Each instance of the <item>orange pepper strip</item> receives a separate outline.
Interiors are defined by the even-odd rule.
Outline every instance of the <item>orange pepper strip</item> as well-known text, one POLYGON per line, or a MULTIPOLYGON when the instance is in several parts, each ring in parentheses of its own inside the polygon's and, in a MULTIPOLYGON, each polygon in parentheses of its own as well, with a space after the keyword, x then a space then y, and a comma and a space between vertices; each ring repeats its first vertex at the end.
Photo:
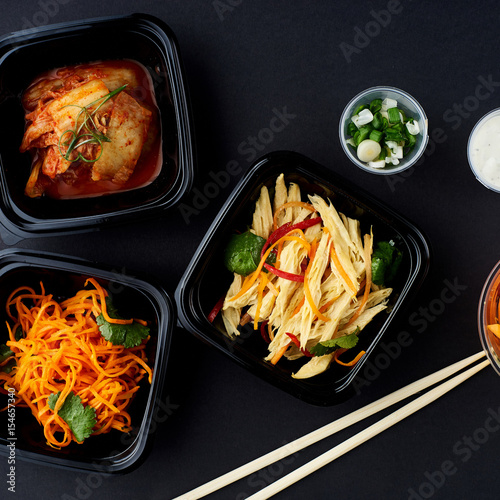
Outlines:
POLYGON ((305 295, 301 300, 297 306, 294 310, 292 317, 299 313, 300 309, 301 309, 305 302, 305 295))
POLYGON ((352 360, 349 362, 343 362, 338 359, 339 356, 343 353, 347 351, 347 349, 339 349, 335 352, 334 356, 334 360, 339 364, 343 366, 351 367, 357 364, 361 358, 362 358, 365 353, 365 351, 363 351, 359 352, 357 356, 352 360))
POLYGON ((371 261, 370 254, 368 251, 370 236, 365 234, 365 245, 366 279, 365 289, 364 291, 363 298, 358 308, 353 315, 346 324, 346 327, 352 324, 359 316, 363 312, 366 305, 371 288, 372 279, 371 270, 371 261))
POLYGON ((319 311, 314 302, 309 286, 309 274, 311 269, 318 245, 315 239, 311 246, 310 260, 304 276, 304 291, 306 299, 314 314, 320 319, 326 322, 331 320, 327 317, 319 311))
MULTIPOLYGON (((333 238, 331 238, 331 244, 330 251, 332 259, 337 270, 341 275, 344 280, 350 289, 356 294, 357 290, 341 264, 335 249, 333 238)), ((327 227, 323 227, 323 231, 330 236, 329 231, 327 227)))
POLYGON ((315 212, 316 210, 312 204, 304 202, 298 201, 292 201, 284 204, 277 208, 277 209, 274 214, 273 221, 273 227, 275 231, 277 228, 277 221, 279 213, 283 210, 290 207, 301 207, 311 211, 311 212, 315 212))
POLYGON ((289 346, 290 346, 291 342, 284 346, 275 354, 271 360, 271 364, 276 365, 277 363, 285 353, 289 346))
POLYGON ((339 295, 338 295, 323 305, 319 310, 322 314, 324 312, 341 296, 339 295))
POLYGON ((333 240, 331 243, 331 251, 330 251, 332 259, 334 263, 336 268, 341 275, 344 280, 353 293, 356 293, 357 291, 354 285, 342 266, 335 249, 335 246, 333 240))

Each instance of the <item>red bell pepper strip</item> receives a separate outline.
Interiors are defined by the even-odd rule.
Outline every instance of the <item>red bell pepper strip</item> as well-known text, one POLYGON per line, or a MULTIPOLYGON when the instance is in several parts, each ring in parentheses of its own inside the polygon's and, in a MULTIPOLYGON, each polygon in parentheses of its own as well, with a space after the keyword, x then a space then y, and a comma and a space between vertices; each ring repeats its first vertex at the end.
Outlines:
POLYGON ((222 296, 218 301, 212 310, 209 314, 207 318, 210 323, 212 323, 215 319, 222 308, 224 303, 225 297, 226 296, 222 296))
MULTIPOLYGON (((306 229, 323 221, 319 216, 296 224, 287 223, 283 225, 271 234, 261 250, 261 259, 268 247, 272 245, 287 234, 297 229, 306 229)), ((297 282, 304 282, 304 276, 286 272, 278 269, 269 264, 265 263, 264 266, 268 271, 282 278, 297 282)))
POLYGON ((297 347, 298 348, 299 348, 304 355, 308 357, 313 357, 315 356, 311 353, 305 348, 301 348, 300 346, 300 342, 298 338, 298 337, 291 333, 287 332, 285 332, 286 334, 297 347))
POLYGON ((302 282, 304 282, 304 277, 303 275, 299 275, 282 271, 266 263, 265 262, 264 266, 268 271, 282 278, 287 279, 291 281, 302 282))
POLYGON ((260 324, 260 331, 261 335, 265 342, 269 344, 270 343, 270 339, 267 333, 266 329, 268 322, 268 320, 265 321, 260 324))
POLYGON ((310 219, 297 223, 298 224, 287 223, 281 226, 271 234, 265 243, 262 249, 261 254, 261 259, 268 247, 272 245, 284 236, 290 232, 297 229, 301 229, 302 230, 315 225, 323 221, 320 216, 315 218, 310 219))

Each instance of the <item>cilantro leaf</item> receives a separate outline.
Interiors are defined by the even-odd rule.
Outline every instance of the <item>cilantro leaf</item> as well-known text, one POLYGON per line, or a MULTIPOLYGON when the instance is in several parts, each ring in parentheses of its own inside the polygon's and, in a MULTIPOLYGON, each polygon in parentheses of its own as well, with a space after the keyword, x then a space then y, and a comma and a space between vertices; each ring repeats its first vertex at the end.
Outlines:
MULTIPOLYGON (((88 405, 84 408, 80 397, 71 392, 66 398, 63 404, 57 413, 69 426, 76 440, 81 443, 92 434, 92 429, 96 423, 96 412, 94 408, 88 405)), ((48 404, 50 409, 54 410, 56 404, 61 393, 61 392, 56 393, 51 393, 48 399, 48 404)))
MULTIPOLYGON (((4 362, 5 360, 14 354, 14 352, 5 344, 1 344, 0 347, 0 363, 4 362)), ((16 364, 15 359, 13 359, 4 365, 0 367, 0 371, 2 371, 5 373, 10 373, 12 369, 15 365, 16 364)))
POLYGON ((9 357, 14 354, 12 350, 5 344, 1 344, 0 347, 0 363, 4 361, 9 357))
MULTIPOLYGON (((149 333, 149 328, 137 322, 134 322, 130 324, 116 324, 107 322, 101 313, 96 319, 101 335, 108 341, 115 345, 122 345, 127 348, 135 347, 141 344, 142 340, 148 337, 149 333)), ((108 315, 112 318, 117 319, 125 319, 119 315, 108 297, 106 303, 108 315)))
MULTIPOLYGON (((4 361, 15 353, 5 344, 0 344, 0 363, 4 362, 4 361)), ((11 373, 12 369, 16 364, 15 358, 10 361, 1 367, 0 366, 0 371, 3 371, 5 373, 11 373)), ((22 328, 18 327, 14 333, 15 339, 18 340, 23 337, 23 333, 22 328)))
POLYGON ((348 349, 352 348, 357 344, 358 340, 357 332, 359 331, 359 327, 354 333, 333 339, 327 340, 319 343, 309 349, 310 353, 316 356, 321 356, 335 352, 338 348, 348 349))
MULTIPOLYGON (((249 275, 256 270, 261 259, 261 252, 266 240, 248 230, 241 234, 233 234, 224 252, 224 261, 225 265, 229 271, 245 276, 249 275)), ((266 260, 267 264, 273 264, 276 260, 276 255, 272 251, 266 260)))
POLYGON ((372 282, 378 285, 384 285, 384 284, 392 281, 395 277, 399 268, 403 255, 401 251, 397 249, 393 240, 379 242, 372 256, 372 282))

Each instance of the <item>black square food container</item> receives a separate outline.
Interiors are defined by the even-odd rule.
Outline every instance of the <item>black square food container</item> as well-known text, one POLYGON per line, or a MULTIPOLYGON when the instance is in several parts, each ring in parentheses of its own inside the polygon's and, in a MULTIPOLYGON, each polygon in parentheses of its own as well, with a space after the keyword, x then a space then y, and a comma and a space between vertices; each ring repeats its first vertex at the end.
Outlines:
MULTIPOLYGON (((132 430, 127 434, 113 430, 109 433, 89 437, 81 444, 72 443, 59 451, 47 445, 41 428, 29 408, 16 406, 14 419, 15 429, 15 458, 69 469, 107 473, 128 473, 142 463, 150 449, 161 411, 162 394, 165 387, 165 374, 173 329, 176 323, 175 306, 163 288, 141 278, 125 274, 110 267, 99 266, 77 258, 57 255, 49 253, 11 249, 0 252, 0 305, 0 322, 5 325, 6 317, 5 304, 10 293, 20 286, 29 286, 39 291, 41 280, 47 293, 53 294, 55 300, 62 300, 71 296, 84 287, 87 278, 93 277, 107 290, 118 310, 128 311, 131 316, 147 320, 150 328, 150 338, 146 345, 148 364, 153 368, 153 377, 151 385, 145 378, 140 383, 140 387, 128 409, 131 419, 132 430)), ((11 441, 8 432, 8 420, 12 415, 4 410, 0 415, 0 454, 9 457, 11 441)), ((7 407, 7 396, 0 393, 0 408, 7 407)), ((6 328, 4 328, 4 338, 0 338, 0 345, 6 341, 6 328)))
POLYGON ((299 154, 285 151, 273 153, 257 161, 239 183, 207 232, 191 261, 176 290, 175 296, 180 323, 187 330, 202 340, 216 347, 242 366, 256 375, 308 403, 324 406, 332 405, 344 400, 354 393, 353 382, 392 323, 420 286, 427 272, 429 263, 429 248, 426 239, 415 226, 377 200, 311 160, 299 154), (375 241, 394 240, 404 255, 386 312, 379 313, 364 329, 356 348, 367 352, 353 368, 347 368, 334 364, 324 373, 308 379, 295 379, 290 376, 299 368, 303 361, 282 360, 275 366, 263 360, 267 353, 267 346, 259 333, 254 331, 251 324, 247 324, 236 341, 229 340, 223 333, 223 325, 209 322, 207 317, 220 296, 224 296, 232 280, 232 274, 224 268, 222 255, 230 236, 236 231, 244 231, 251 224, 253 212, 263 184, 273 190, 276 179, 283 172, 286 183, 294 182, 300 186, 303 198, 315 193, 330 199, 338 211, 360 220, 362 234, 369 232, 372 226, 375 241))
POLYGON ((149 216, 175 206, 191 187, 194 174, 194 152, 188 100, 178 46, 175 36, 165 23, 149 15, 135 14, 130 16, 94 19, 59 24, 16 32, 0 40, 0 112, 5 124, 0 135, 0 233, 6 244, 12 244, 24 238, 98 229, 103 226, 149 216), (32 199, 24 195, 24 188, 30 174, 31 160, 29 153, 20 153, 19 148, 24 132, 24 112, 21 101, 21 94, 40 73, 56 68, 94 62, 121 59, 130 59, 141 63, 151 76, 161 121, 163 165, 159 176, 149 185, 134 190, 84 199, 56 200, 45 197, 32 199))

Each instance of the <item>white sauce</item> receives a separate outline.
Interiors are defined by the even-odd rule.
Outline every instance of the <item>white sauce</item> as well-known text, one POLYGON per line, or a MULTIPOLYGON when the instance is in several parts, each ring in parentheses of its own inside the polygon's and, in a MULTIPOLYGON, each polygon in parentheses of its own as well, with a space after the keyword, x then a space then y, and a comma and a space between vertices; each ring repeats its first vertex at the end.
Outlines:
POLYGON ((469 154, 473 169, 477 175, 483 182, 496 188, 500 188, 500 115, 495 115, 478 125, 474 131, 471 138, 469 154))

